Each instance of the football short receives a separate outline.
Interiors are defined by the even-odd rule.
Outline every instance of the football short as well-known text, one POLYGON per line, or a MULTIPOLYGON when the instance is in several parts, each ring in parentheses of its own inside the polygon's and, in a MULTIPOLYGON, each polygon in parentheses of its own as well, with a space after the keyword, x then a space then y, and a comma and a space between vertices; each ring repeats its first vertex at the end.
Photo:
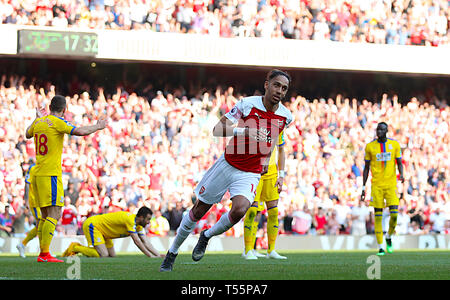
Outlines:
POLYGON ((228 189, 232 198, 239 195, 246 197, 249 202, 253 203, 257 187, 261 177, 261 175, 256 173, 242 171, 232 166, 225 160, 224 155, 222 155, 210 168, 205 174, 202 179, 195 188, 195 193, 198 199, 207 204, 212 204, 219 203, 228 189))
POLYGON ((41 211, 39 207, 31 207, 30 205, 30 210, 32 213, 35 219, 36 220, 40 220, 42 218, 41 211))
POLYGON ((384 187, 380 187, 372 185, 371 190, 371 194, 372 200, 371 198, 370 206, 374 207, 375 208, 381 208, 388 207, 394 205, 399 205, 399 199, 397 195, 397 190, 396 186, 384 187))
MULTIPOLYGON (((253 203, 257 202, 255 203, 257 203, 257 212, 261 212, 263 211, 265 206, 264 205, 264 201, 257 201, 256 202, 256 197, 253 203)), ((255 206, 254 204, 251 205, 255 206)))
POLYGON ((32 182, 34 192, 35 200, 35 204, 40 208, 44 207, 53 206, 64 206, 64 192, 62 180, 62 176, 34 176, 32 182))
POLYGON ((83 224, 83 232, 89 245, 94 246, 105 244, 106 247, 109 248, 113 247, 113 243, 112 239, 108 239, 104 238, 103 234, 96 228, 94 223, 91 222, 88 217, 83 224))
POLYGON ((278 200, 279 198, 278 188, 275 186, 277 181, 277 177, 273 177, 271 178, 265 179, 261 179, 258 185, 256 193, 254 200, 258 202, 258 211, 260 211, 264 210, 264 202, 270 202, 268 201, 278 200))

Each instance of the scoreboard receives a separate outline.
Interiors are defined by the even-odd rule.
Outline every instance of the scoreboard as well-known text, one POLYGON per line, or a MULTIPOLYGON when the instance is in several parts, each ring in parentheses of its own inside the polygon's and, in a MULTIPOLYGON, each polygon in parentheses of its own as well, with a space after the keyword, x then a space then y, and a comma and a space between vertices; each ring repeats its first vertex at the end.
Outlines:
POLYGON ((22 29, 18 31, 18 53, 25 54, 61 55, 64 56, 76 56, 95 57, 98 52, 98 37, 96 33, 92 32, 59 31, 50 31, 27 29, 22 29))

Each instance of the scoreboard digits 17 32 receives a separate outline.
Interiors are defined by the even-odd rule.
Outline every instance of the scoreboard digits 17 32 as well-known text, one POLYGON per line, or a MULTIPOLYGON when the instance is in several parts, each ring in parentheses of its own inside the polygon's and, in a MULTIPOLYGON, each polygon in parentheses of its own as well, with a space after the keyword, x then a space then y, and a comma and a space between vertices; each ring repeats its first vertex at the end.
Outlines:
POLYGON ((19 53, 56 55, 79 56, 96 56, 98 52, 98 45, 97 34, 92 32, 57 31, 32 30, 26 29, 17 31, 19 35, 18 42, 19 40, 18 51, 19 53))

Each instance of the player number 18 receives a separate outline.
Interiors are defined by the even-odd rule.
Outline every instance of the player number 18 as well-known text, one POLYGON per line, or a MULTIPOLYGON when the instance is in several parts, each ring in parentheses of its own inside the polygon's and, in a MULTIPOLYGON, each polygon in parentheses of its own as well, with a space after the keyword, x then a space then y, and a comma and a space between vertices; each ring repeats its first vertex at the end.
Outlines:
POLYGON ((40 155, 46 155, 48 152, 48 148, 47 143, 48 139, 46 135, 44 134, 39 134, 41 135, 35 134, 35 138, 36 152, 40 155))

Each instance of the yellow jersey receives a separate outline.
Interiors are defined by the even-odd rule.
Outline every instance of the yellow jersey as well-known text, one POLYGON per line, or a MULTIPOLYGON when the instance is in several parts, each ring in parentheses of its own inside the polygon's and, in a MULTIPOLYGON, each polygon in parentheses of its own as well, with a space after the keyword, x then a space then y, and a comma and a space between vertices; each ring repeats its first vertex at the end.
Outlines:
POLYGON ((135 219, 136 215, 129 212, 123 211, 109 213, 93 216, 88 218, 85 222, 89 222, 93 224, 94 227, 100 231, 105 239, 112 239, 126 237, 130 235, 131 233, 144 234, 144 229, 141 225, 137 225, 135 219))
POLYGON ((35 165, 34 163, 30 165, 25 175, 25 181, 26 183, 31 185, 31 178, 35 170, 35 165))
POLYGON ((278 161, 278 147, 282 146, 285 144, 284 135, 284 130, 279 134, 278 139, 277 147, 274 148, 271 154, 269 161, 268 172, 260 177, 262 178, 260 179, 267 179, 275 177, 279 176, 278 175, 278 170, 277 165, 278 161))
POLYGON ((34 137, 36 153, 36 165, 34 173, 35 176, 62 176, 62 171, 61 156, 62 156, 64 136, 66 134, 71 134, 76 127, 63 119, 52 115, 48 115, 41 118, 37 118, 30 127, 27 134, 34 137))
POLYGON ((28 199, 28 204, 30 208, 30 209, 34 209, 39 208, 36 202, 36 198, 35 193, 32 182, 33 175, 35 171, 36 168, 34 167, 37 166, 33 163, 34 164, 31 164, 25 175, 25 181, 27 185, 28 183, 28 193, 27 191, 28 199))
POLYGON ((365 159, 366 163, 370 161, 370 168, 372 175, 372 185, 383 186, 389 186, 396 185, 397 176, 396 173, 396 159, 400 158, 402 157, 400 144, 396 141, 388 138, 386 142, 382 143, 378 142, 376 139, 366 145, 365 152, 365 159))

